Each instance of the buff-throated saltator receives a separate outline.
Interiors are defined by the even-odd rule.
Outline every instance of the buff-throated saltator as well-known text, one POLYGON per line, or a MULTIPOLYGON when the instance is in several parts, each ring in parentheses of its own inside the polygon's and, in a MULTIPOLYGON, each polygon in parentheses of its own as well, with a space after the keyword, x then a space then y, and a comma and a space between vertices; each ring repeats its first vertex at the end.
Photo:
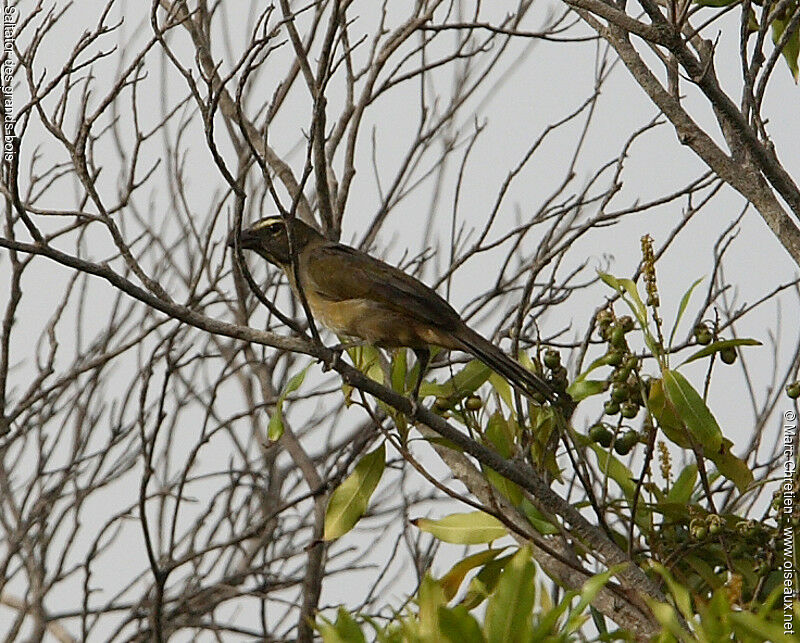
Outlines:
POLYGON ((450 304, 425 284, 401 270, 352 247, 330 241, 310 226, 298 219, 272 216, 260 220, 240 233, 240 248, 254 251, 285 272, 294 292, 298 294, 298 280, 314 319, 338 334, 359 339, 382 348, 407 347, 413 349, 421 365, 415 396, 427 365, 430 345, 469 352, 506 379, 523 394, 532 399, 545 399, 554 404, 570 400, 565 393, 557 391, 540 377, 524 368, 488 340, 470 328, 450 304), (296 259, 298 279, 294 277, 287 226, 296 259))

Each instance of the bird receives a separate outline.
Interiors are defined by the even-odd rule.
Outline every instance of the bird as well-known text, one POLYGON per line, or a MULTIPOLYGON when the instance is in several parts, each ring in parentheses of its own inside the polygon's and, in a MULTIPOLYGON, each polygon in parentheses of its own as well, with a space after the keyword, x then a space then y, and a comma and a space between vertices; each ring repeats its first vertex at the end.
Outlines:
MULTIPOLYGON (((314 319, 338 335, 356 339, 380 348, 411 348, 416 355, 420 368, 412 399, 416 402, 424 372, 428 365, 431 346, 469 353, 504 378, 522 394, 538 403, 545 399, 553 405, 571 402, 567 392, 557 390, 540 376, 526 369, 490 341, 470 327, 450 304, 430 287, 402 270, 353 247, 329 240, 314 228, 298 218, 276 215, 263 218, 239 232, 239 245, 244 250, 253 251, 285 273, 295 296, 300 297, 300 288, 314 319), (296 258, 296 271, 293 266, 292 253, 296 258)), ((235 230, 229 237, 228 245, 235 248, 235 230)))

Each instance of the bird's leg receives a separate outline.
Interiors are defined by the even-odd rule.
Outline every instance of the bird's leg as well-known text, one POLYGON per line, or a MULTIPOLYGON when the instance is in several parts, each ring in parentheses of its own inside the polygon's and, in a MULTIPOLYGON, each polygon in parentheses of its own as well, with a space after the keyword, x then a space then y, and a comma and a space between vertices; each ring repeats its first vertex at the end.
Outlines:
POLYGON ((412 414, 415 414, 419 400, 419 391, 428 365, 430 360, 430 350, 427 348, 418 348, 413 350, 416 357, 419 368, 418 377, 411 395, 412 409, 412 414))
MULTIPOLYGON (((368 345, 368 343, 362 340, 350 340, 352 341, 341 342, 327 348, 336 354, 333 363, 340 359, 343 352, 351 348, 368 345)), ((323 372, 329 370, 328 365, 323 365, 323 372)))

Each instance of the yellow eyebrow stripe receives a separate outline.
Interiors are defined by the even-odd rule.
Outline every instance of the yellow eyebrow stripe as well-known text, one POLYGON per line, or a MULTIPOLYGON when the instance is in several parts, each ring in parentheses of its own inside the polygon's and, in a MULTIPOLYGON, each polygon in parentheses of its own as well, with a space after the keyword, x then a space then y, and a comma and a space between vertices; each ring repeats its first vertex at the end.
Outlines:
POLYGON ((283 224, 283 219, 280 217, 268 217, 256 223, 252 228, 254 230, 259 230, 270 227, 276 224, 276 223, 283 224))

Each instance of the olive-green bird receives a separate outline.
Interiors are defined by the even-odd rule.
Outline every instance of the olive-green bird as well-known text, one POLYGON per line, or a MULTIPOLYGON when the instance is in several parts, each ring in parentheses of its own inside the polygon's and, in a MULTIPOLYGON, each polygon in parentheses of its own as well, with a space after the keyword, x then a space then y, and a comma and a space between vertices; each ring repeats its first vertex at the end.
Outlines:
POLYGON ((340 335, 359 339, 381 348, 409 347, 414 351, 421 365, 419 378, 414 391, 415 399, 430 356, 429 349, 431 345, 470 353, 506 379, 523 394, 534 399, 543 397, 552 403, 567 402, 570 396, 557 391, 540 377, 524 368, 488 340, 470 328, 450 304, 425 284, 399 269, 354 248, 328 240, 312 227, 296 218, 288 219, 273 215, 260 220, 240 233, 240 247, 255 252, 284 271, 294 292, 298 295, 298 284, 293 275, 287 227, 291 228, 291 240, 296 256, 298 278, 314 320, 340 335))

